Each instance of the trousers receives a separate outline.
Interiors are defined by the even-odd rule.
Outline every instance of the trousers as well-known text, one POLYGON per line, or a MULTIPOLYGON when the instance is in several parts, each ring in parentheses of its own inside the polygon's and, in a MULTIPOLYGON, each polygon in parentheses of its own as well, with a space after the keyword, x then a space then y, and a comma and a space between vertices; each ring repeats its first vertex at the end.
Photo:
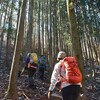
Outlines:
POLYGON ((67 87, 62 88, 62 96, 63 100, 77 100, 80 94, 80 85, 71 85, 69 86, 65 86, 67 87))
POLYGON ((36 69, 34 68, 30 68, 32 67, 28 68, 28 72, 29 82, 29 87, 33 87, 34 86, 34 82, 33 77, 36 71, 36 69))

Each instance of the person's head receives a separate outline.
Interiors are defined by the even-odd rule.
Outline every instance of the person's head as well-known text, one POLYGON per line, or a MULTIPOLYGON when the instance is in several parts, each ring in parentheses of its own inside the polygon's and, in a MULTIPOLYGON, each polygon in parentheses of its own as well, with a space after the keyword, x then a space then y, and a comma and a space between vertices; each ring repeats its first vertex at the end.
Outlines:
POLYGON ((57 60, 59 61, 64 59, 66 57, 66 53, 64 51, 60 51, 57 56, 57 60))

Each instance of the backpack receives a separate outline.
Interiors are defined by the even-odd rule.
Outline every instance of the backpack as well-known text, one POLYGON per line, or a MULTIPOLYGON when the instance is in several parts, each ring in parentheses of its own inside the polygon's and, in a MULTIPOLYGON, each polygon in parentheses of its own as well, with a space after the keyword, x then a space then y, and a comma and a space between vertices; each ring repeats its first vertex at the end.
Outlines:
POLYGON ((37 65, 38 61, 38 57, 36 53, 31 53, 30 60, 31 65, 32 63, 36 63, 37 65))
POLYGON ((63 82, 67 81, 69 83, 73 84, 80 83, 82 80, 82 75, 79 69, 77 61, 75 57, 65 57, 61 63, 61 68, 64 68, 66 74, 65 79, 61 74, 62 79, 61 82, 63 82))
POLYGON ((38 60, 40 67, 41 65, 45 66, 47 61, 46 62, 46 57, 44 56, 40 56, 39 61, 38 60))

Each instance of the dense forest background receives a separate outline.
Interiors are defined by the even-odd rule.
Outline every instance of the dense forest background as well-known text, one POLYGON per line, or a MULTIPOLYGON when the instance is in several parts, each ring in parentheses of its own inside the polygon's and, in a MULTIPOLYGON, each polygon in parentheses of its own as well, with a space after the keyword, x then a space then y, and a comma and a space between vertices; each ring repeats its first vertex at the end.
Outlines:
MULTIPOLYGON (((13 70, 15 74, 18 70, 19 58, 21 52, 25 58, 28 52, 35 52, 40 56, 41 54, 45 54, 47 56, 49 65, 51 71, 56 61, 57 53, 61 50, 62 50, 66 51, 67 55, 74 55, 79 58, 79 65, 83 65, 80 68, 82 72, 85 79, 85 84, 84 84, 86 91, 86 93, 90 99, 88 100, 98 100, 100 99, 99 94, 100 96, 100 85, 99 87, 100 81, 100 0, 0 0, 0 68, 3 70, 0 72, 1 77, 8 71, 8 73, 7 80, 10 75, 9 82, 9 86, 14 78, 10 77, 13 76, 13 70)), ((16 83, 17 75, 16 73, 15 75, 15 81, 16 83)), ((16 86, 17 82, 15 85, 15 89, 17 87, 16 86)), ((1 78, 2 80, 4 82, 2 78, 1 78)), ((2 87, 3 83, 2 85, 0 85, 2 87)))

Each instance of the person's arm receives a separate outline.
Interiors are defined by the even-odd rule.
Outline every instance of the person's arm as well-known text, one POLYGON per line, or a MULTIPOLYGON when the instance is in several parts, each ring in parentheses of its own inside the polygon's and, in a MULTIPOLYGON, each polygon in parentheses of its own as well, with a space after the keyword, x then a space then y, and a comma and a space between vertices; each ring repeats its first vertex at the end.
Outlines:
POLYGON ((60 67, 58 66, 60 66, 58 62, 54 67, 54 69, 52 73, 51 79, 51 83, 49 89, 48 95, 48 99, 52 98, 51 97, 52 91, 54 90, 55 86, 57 83, 60 75, 59 70, 60 67))
POLYGON ((49 91, 53 91, 55 87, 55 86, 57 83, 60 76, 59 70, 60 66, 59 68, 59 63, 57 63, 54 67, 54 69, 52 73, 51 79, 51 83, 49 89, 49 91))

